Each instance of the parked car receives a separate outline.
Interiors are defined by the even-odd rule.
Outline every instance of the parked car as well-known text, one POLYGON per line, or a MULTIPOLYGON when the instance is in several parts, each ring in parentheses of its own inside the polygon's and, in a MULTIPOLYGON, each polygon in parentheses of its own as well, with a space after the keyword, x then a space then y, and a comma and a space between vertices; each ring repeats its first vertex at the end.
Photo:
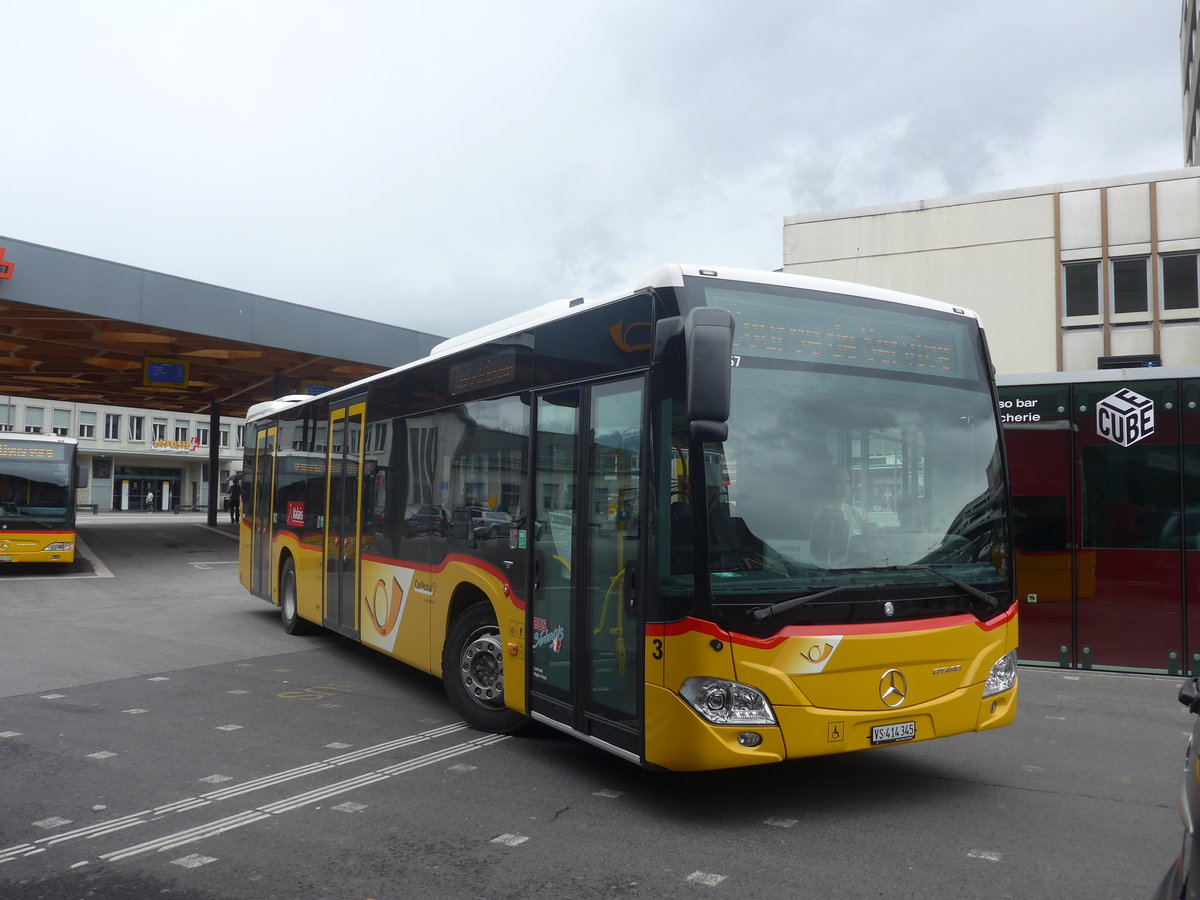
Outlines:
POLYGON ((1182 685, 1178 700, 1196 716, 1188 745, 1180 801, 1180 812, 1185 828, 1180 856, 1168 871, 1154 896, 1154 900, 1198 900, 1200 896, 1200 849, 1196 846, 1200 838, 1200 755, 1200 679, 1192 678, 1182 685))
POLYGON ((454 510, 451 519, 450 537, 464 539, 473 535, 476 539, 494 539, 506 534, 511 524, 511 519, 508 514, 484 507, 461 507, 454 510))
POLYGON ((414 505, 406 507, 404 522, 404 536, 409 537, 425 534, 436 534, 444 537, 448 532, 450 520, 446 510, 441 507, 430 505, 414 505))

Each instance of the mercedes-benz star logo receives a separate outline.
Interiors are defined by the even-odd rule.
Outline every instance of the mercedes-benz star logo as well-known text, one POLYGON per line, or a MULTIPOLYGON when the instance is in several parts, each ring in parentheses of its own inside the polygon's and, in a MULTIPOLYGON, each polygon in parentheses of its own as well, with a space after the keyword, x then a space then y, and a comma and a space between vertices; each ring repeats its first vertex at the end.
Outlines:
POLYGON ((899 670, 891 669, 883 674, 880 683, 880 698, 887 707, 894 708, 899 706, 905 701, 908 689, 906 678, 899 670))

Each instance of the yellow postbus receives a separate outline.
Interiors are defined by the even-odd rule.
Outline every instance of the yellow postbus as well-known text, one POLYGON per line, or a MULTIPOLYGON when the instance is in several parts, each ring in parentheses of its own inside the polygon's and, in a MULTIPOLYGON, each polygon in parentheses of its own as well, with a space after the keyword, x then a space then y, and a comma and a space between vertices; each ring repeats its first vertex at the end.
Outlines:
POLYGON ((1003 726, 1015 716, 1017 623, 1013 595, 1007 479, 985 338, 974 313, 945 304, 867 287, 781 274, 674 265, 657 268, 628 290, 608 297, 557 302, 440 344, 424 359, 316 397, 286 397, 252 408, 248 414, 240 576, 248 591, 279 606, 288 632, 327 628, 443 679, 451 705, 474 728, 514 733, 531 720, 561 730, 641 765, 672 770, 718 769, 912 742, 1003 726))
POLYGON ((74 562, 76 542, 76 487, 86 487, 86 475, 77 465, 77 440, 55 435, 0 433, 0 566, 22 563, 43 563, 68 564, 74 562))

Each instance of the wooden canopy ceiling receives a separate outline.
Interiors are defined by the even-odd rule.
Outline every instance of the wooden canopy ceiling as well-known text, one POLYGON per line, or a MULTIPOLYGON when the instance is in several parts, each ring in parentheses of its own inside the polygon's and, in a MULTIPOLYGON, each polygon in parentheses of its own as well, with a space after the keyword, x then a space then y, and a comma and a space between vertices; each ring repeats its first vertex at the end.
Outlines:
POLYGON ((218 402, 221 415, 244 416, 249 405, 297 390, 302 379, 341 385, 381 371, 383 367, 289 351, 0 299, 0 393, 41 399, 206 413, 218 402), (189 378, 186 388, 144 385, 143 365, 146 358, 164 358, 188 362, 189 378))

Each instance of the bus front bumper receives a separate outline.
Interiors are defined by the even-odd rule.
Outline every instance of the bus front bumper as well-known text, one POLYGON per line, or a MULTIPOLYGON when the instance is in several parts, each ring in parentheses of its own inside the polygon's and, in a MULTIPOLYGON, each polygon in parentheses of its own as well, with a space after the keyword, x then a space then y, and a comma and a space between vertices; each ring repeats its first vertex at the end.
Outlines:
POLYGON ((11 563, 70 563, 74 561, 75 549, 75 536, 71 533, 40 532, 34 537, 27 535, 4 535, 0 532, 0 565, 11 563))
POLYGON ((1018 685, 998 694, 983 698, 983 685, 977 683, 908 709, 866 711, 827 709, 808 706, 774 706, 777 725, 715 725, 703 720, 678 694, 657 686, 647 685, 645 763, 675 771, 696 771, 746 766, 902 744, 1001 727, 1011 723, 1016 715, 1018 685))

